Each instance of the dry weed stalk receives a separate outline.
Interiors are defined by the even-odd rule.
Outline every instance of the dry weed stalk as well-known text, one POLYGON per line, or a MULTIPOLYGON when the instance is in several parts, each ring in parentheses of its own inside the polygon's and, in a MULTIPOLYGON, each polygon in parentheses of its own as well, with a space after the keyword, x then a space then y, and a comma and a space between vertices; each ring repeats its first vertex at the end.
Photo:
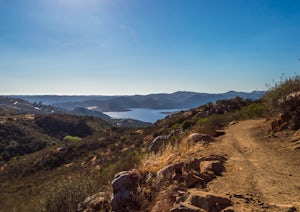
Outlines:
POLYGON ((181 141, 181 142, 174 144, 169 144, 161 151, 155 154, 156 153, 150 153, 145 156, 141 161, 141 163, 138 168, 141 172, 154 173, 166 166, 175 162, 181 161, 183 160, 187 160, 191 154, 198 154, 201 150, 203 148, 203 144, 199 143, 193 143, 186 138, 181 141))

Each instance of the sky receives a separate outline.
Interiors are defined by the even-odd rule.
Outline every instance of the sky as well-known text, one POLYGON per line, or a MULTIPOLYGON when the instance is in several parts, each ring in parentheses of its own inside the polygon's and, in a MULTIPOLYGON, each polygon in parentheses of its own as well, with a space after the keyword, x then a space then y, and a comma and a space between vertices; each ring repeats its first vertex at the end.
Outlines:
POLYGON ((264 90, 268 82, 279 80, 283 73, 287 76, 298 74, 300 70, 300 1, 294 0, 126 0, 0 0, 0 94, 47 94, 70 95, 119 95, 161 93, 169 93, 177 91, 189 91, 215 93, 222 93, 230 90, 243 91, 264 90))

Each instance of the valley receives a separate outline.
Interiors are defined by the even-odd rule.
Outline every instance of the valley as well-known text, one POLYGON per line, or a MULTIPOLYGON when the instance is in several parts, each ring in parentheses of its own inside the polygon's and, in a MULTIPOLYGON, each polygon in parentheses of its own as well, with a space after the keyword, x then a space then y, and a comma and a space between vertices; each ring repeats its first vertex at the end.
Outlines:
MULTIPOLYGON (((219 100, 194 108, 177 112, 148 125, 136 125, 137 121, 130 123, 130 119, 119 119, 127 125, 118 125, 109 119, 97 117, 98 112, 84 109, 78 111, 89 115, 75 115, 66 110, 22 100, 5 98, 1 105, 0 142, 0 176, 1 186, 0 211, 151 211, 180 211, 184 210, 197 211, 296 211, 299 207, 299 188, 298 180, 300 176, 297 140, 294 148, 289 140, 297 133, 294 129, 283 128, 282 126, 296 126, 293 122, 273 121, 277 118, 271 112, 267 103, 269 98, 275 98, 271 95, 277 88, 258 100, 244 99, 240 97, 219 100), (200 202, 192 202, 194 198, 204 199, 200 202), (132 179, 125 183, 119 179, 132 179)), ((282 109, 283 113, 295 114, 295 108, 288 107, 289 111, 282 109)), ((287 99, 285 104, 292 104, 287 99)))

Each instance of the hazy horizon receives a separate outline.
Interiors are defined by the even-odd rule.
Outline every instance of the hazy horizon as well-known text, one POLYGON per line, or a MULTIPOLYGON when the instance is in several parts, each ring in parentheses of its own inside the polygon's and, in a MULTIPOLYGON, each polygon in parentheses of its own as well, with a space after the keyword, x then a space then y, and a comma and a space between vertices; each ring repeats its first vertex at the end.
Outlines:
POLYGON ((249 93, 254 92, 267 91, 265 90, 260 90, 244 91, 230 90, 222 92, 210 92, 192 91, 183 91, 177 90, 179 91, 170 92, 166 92, 148 93, 142 93, 124 94, 42 94, 44 93, 38 94, 1 94, 0 92, 0 96, 130 96, 139 95, 143 96, 143 95, 162 94, 171 94, 179 92, 186 92, 197 93, 216 94, 221 94, 231 92, 236 92, 249 93))
POLYGON ((128 95, 158 93, 171 93, 181 90, 210 93, 222 93, 232 90, 248 92, 267 89, 265 85, 273 80, 279 80, 282 73, 290 76, 300 72, 300 39, 300 2, 289 0, 265 0, 249 1, 231 0, 227 1, 217 0, 168 0, 164 1, 154 0, 63 0, 30 0, 24 1, 14 0, 12 1, 0 1, 0 94, 7 95, 128 95))

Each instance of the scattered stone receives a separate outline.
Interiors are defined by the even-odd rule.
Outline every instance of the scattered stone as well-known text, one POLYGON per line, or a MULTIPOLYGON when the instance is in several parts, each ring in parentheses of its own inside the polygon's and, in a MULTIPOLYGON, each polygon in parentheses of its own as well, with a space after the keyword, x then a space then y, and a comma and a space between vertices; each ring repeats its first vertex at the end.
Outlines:
POLYGON ((218 160, 214 160, 212 161, 202 161, 200 164, 200 172, 203 173, 209 173, 209 171, 212 171, 214 174, 219 175, 220 175, 220 174, 224 169, 223 163, 218 160))
POLYGON ((208 212, 213 211, 220 211, 232 205, 231 201, 226 197, 215 194, 214 193, 201 191, 197 189, 190 189, 187 193, 181 200, 186 203, 197 207, 202 209, 208 212))
POLYGON ((196 142, 204 141, 205 142, 213 142, 214 140, 214 138, 206 134, 193 133, 189 135, 188 138, 189 141, 196 142))
POLYGON ((187 187, 189 188, 193 187, 197 184, 198 186, 196 187, 200 187, 202 188, 204 184, 204 179, 194 174, 191 173, 189 174, 185 177, 185 182, 187 187))
POLYGON ((171 164, 165 167, 158 171, 157 172, 157 179, 160 180, 170 177, 176 172, 182 172, 182 168, 184 167, 185 163, 183 162, 178 162, 180 163, 172 164, 171 164))

